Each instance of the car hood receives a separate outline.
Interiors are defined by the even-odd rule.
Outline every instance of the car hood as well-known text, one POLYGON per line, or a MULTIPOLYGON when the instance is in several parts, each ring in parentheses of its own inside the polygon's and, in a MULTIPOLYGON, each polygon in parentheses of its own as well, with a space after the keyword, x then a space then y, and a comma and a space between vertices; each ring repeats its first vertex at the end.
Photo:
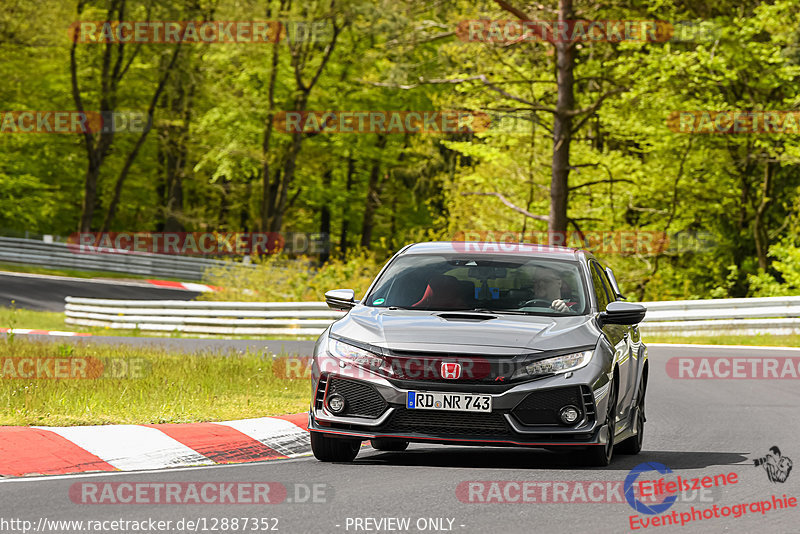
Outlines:
POLYGON ((484 354, 508 355, 583 346, 595 345, 600 334, 591 316, 570 316, 560 317, 479 313, 405 310, 393 310, 357 305, 345 317, 332 324, 330 334, 393 350, 436 352, 480 352, 484 354))

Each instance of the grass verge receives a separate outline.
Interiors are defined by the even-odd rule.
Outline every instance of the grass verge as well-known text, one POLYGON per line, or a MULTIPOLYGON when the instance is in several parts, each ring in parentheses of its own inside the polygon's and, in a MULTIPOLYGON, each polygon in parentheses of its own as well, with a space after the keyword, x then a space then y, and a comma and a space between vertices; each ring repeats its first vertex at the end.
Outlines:
POLYGON ((115 346, 71 345, 28 341, 17 337, 0 341, 0 425, 35 425, 58 426, 116 424, 177 423, 228 420, 303 412, 308 408, 310 391, 309 380, 301 378, 292 380, 285 378, 285 361, 263 353, 200 353, 191 355, 172 353, 164 349, 115 346), (49 378, 21 378, 20 374, 46 375, 48 368, 53 376, 49 378))
POLYGON ((96 335, 138 336, 143 333, 139 330, 119 330, 101 327, 93 327, 69 324, 65 324, 65 314, 61 312, 36 311, 13 307, 12 308, 0 307, 0 328, 14 328, 40 330, 50 330, 88 333, 96 335))
POLYGON ((655 336, 644 333, 642 337, 646 343, 700 344, 721 345, 775 346, 792 347, 800 347, 800 335, 767 335, 735 336, 731 335, 721 336, 655 336))
POLYGON ((0 328, 20 328, 50 330, 62 330, 86 332, 89 331, 82 327, 70 325, 66 325, 64 321, 65 317, 65 313, 28 310, 14 307, 8 308, 4 307, 0 307, 0 328))
MULTIPOLYGON (((18 308, 6 308, 0 306, 0 328, 15 328, 41 330, 53 330, 86 333, 103 336, 116 336, 135 337, 139 336, 154 337, 204 338, 233 339, 243 339, 243 336, 230 336, 183 333, 178 331, 170 332, 161 332, 145 330, 115 329, 104 327, 93 327, 70 324, 65 324, 65 314, 61 312, 53 312, 37 311, 18 308)), ((247 336, 247 339, 269 340, 274 339, 286 339, 287 336, 271 335, 269 336, 247 336)), ((291 336, 295 340, 314 340, 317 336, 291 336)))
MULTIPOLYGON (((57 269, 28 265, 8 263, 4 263, 0 262, 0 271, 20 273, 83 278, 107 278, 120 279, 143 280, 155 277, 149 276, 107 271, 86 271, 70 269, 57 269)), ((179 279, 169 279, 173 281, 179 279)))

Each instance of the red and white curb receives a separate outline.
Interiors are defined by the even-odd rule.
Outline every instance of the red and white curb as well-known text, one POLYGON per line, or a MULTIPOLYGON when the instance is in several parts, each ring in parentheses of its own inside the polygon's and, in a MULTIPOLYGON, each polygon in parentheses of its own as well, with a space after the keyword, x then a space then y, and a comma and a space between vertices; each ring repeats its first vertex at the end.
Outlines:
POLYGON ((84 333, 64 331, 54 331, 33 329, 5 328, 0 328, 0 333, 10 334, 33 335, 39 335, 62 336, 66 337, 77 336, 91 336, 92 334, 88 333, 84 333))
POLYGON ((253 462, 297 457, 310 453, 310 440, 307 428, 307 413, 291 415, 209 423, 135 425, 117 425, 74 427, 0 427, 0 476, 53 475, 94 471, 128 471, 253 462))
POLYGON ((183 282, 149 279, 145 281, 156 286, 174 289, 180 289, 199 292, 213 292, 218 291, 222 288, 215 286, 204 284, 187 282, 183 282))
POLYGON ((200 292, 219 291, 221 288, 212 285, 189 282, 182 282, 154 279, 135 280, 129 279, 105 278, 88 278, 38 274, 28 273, 20 273, 0 270, 0 275, 17 277, 65 281, 83 283, 138 287, 150 287, 155 286, 168 289, 174 289, 200 292))

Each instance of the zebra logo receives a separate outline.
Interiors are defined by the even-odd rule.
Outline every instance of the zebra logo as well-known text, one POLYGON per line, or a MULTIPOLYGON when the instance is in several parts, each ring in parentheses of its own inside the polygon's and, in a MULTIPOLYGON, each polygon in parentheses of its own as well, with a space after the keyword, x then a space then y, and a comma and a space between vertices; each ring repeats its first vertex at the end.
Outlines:
POLYGON ((792 460, 785 456, 782 456, 780 450, 777 446, 773 446, 765 456, 754 460, 754 467, 762 466, 766 471, 768 479, 774 483, 782 483, 786 481, 792 469, 792 460))

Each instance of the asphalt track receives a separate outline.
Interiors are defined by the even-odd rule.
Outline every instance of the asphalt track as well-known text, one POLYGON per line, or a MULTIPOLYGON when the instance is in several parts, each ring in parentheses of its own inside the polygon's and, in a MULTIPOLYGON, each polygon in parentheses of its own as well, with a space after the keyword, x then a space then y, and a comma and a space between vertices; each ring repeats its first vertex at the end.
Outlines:
POLYGON ((64 312, 65 296, 135 300, 140 299, 191 300, 198 296, 199 292, 163 288, 140 282, 101 280, 4 272, 0 272, 0 306, 10 307, 13 299, 15 307, 39 311, 64 312))
MULTIPOLYGON (((365 446, 353 464, 321 464, 311 457, 264 463, 166 471, 0 480, 0 520, 25 519, 36 525, 40 518, 71 520, 173 520, 170 532, 178 532, 176 522, 182 519, 278 518, 278 531, 292 533, 383 532, 544 533, 567 532, 632 532, 628 517, 636 512, 626 503, 559 502, 555 503, 468 503, 458 499, 455 489, 464 481, 596 481, 621 482, 640 462, 661 462, 682 477, 694 478, 736 472, 738 482, 704 496, 684 495, 689 502, 676 502, 667 513, 727 506, 767 500, 773 495, 800 497, 800 467, 783 484, 769 482, 764 469, 752 463, 775 444, 796 463, 800 458, 800 391, 795 380, 680 380, 667 377, 664 364, 671 356, 799 356, 800 351, 783 350, 651 346, 651 375, 647 405, 648 418, 644 449, 638 456, 617 456, 609 468, 575 467, 573 456, 537 450, 414 445, 405 453, 381 453, 365 446), (289 488, 289 501, 266 505, 74 504, 67 493, 74 482, 117 482, 278 482, 289 488), (295 485, 324 484, 324 495, 315 503, 297 503, 295 485), (410 529, 374 528, 376 524, 356 523, 356 518, 410 518, 410 529), (419 528, 427 518, 444 518, 444 529, 419 528)), ((646 532, 725 532, 800 533, 800 507, 762 513, 748 511, 744 516, 706 519, 681 526, 649 527, 646 532)), ((207 522, 205 532, 234 532, 233 528, 210 530, 213 522, 207 522)), ((129 341, 141 344, 140 337, 129 341)), ((109 528, 106 532, 126 532, 109 528)))

